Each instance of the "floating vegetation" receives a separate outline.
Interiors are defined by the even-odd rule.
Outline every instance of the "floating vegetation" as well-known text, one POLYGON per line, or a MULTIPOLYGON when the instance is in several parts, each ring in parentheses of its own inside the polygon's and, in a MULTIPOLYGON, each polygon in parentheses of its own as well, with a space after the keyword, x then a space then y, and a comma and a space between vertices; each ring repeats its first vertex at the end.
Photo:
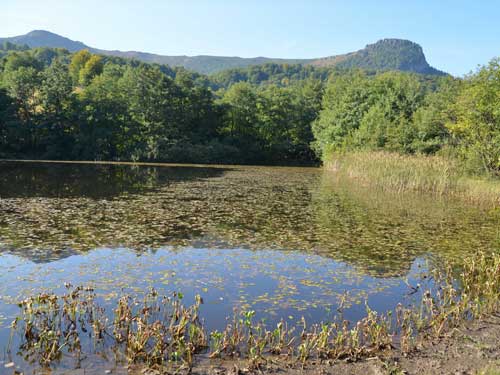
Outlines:
POLYGON ((19 337, 19 349, 27 361, 48 367, 67 356, 80 363, 83 355, 105 355, 113 352, 116 363, 138 364, 166 372, 188 371, 199 361, 216 358, 235 358, 247 360, 250 368, 258 369, 269 361, 283 361, 287 363, 305 363, 310 360, 358 359, 376 355, 383 355, 395 350, 408 354, 429 337, 438 337, 462 323, 500 310, 500 254, 479 254, 466 259, 459 275, 455 277, 451 267, 431 271, 433 282, 430 289, 415 287, 421 295, 419 304, 407 307, 399 305, 394 312, 380 314, 366 306, 366 316, 353 324, 343 319, 340 306, 340 314, 332 321, 308 326, 304 317, 296 326, 289 326, 284 320, 269 329, 264 322, 255 320, 255 310, 236 312, 224 330, 207 333, 200 316, 201 297, 197 296, 193 305, 187 307, 182 304, 183 295, 177 292, 171 297, 160 296, 153 288, 142 300, 124 295, 117 302, 111 318, 96 299, 93 289, 67 286, 69 290, 65 295, 43 294, 28 298, 20 303, 21 315, 12 323, 13 337, 19 337))
POLYGON ((0 251, 8 251, 41 262, 59 259, 100 247, 124 247, 140 251, 168 246, 210 248, 231 248, 297 250, 310 252, 355 264, 365 272, 382 276, 399 276, 405 274, 414 259, 430 252, 455 256, 471 248, 490 250, 500 243, 500 212, 488 212, 452 202, 439 202, 413 197, 402 202, 398 197, 352 186, 346 189, 333 182, 330 173, 314 168, 268 168, 260 167, 206 168, 106 166, 70 164, 66 165, 35 163, 1 163, 0 180, 6 181, 0 185, 0 251), (476 236, 478 229, 482 234, 481 239, 476 236))
POLYGON ((80 164, 0 163, 0 351, 9 341, 8 325, 17 314, 16 301, 41 293, 43 301, 32 301, 31 309, 44 311, 31 316, 31 320, 19 320, 12 348, 23 338, 25 349, 1 361, 18 364, 22 355, 38 366, 62 367, 67 360, 119 364, 186 369, 203 360, 246 359, 255 368, 275 357, 295 363, 342 358, 353 359, 395 347, 409 353, 425 335, 440 335, 466 316, 475 316, 473 299, 467 303, 455 293, 460 285, 449 282, 452 288, 439 290, 432 276, 416 286, 433 266, 450 263, 449 280, 456 280, 458 266, 473 248, 489 253, 500 247, 500 211, 487 207, 476 207, 443 197, 439 199, 409 194, 391 194, 335 178, 328 172, 315 168, 137 166, 80 164), (169 329, 172 315, 186 315, 188 323, 181 340, 169 329), (76 285, 91 285, 94 290, 80 289, 74 298, 60 286, 66 281, 76 285), (119 309, 127 317, 122 328, 112 312, 119 309), (460 298, 462 304, 451 313, 446 309, 460 298), (33 328, 27 330, 30 341, 20 334, 29 322, 33 328), (186 294, 181 298, 173 293, 180 289, 186 294), (146 295, 148 290, 154 290, 157 296, 146 295), (207 303, 196 300, 198 293, 207 303), (422 293, 429 289, 432 299, 422 293), (342 304, 340 317, 336 305, 342 304), (160 344, 159 337, 169 339, 160 344))
MULTIPOLYGON (((224 323, 222 316, 231 315, 233 307, 259 311, 259 318, 266 318, 268 322, 277 323, 280 316, 294 316, 288 321, 295 322, 303 315, 310 321, 316 322, 331 316, 331 307, 341 298, 345 298, 345 306, 348 318, 356 318, 362 311, 361 307, 366 297, 392 308, 409 287, 399 279, 383 279, 360 275, 353 267, 320 256, 298 252, 263 251, 258 252, 240 249, 161 249, 145 252, 139 256, 131 249, 101 249, 50 263, 35 264, 12 255, 0 255, 0 261, 8 271, 0 276, 0 295, 4 295, 3 306, 0 300, 0 311, 13 310, 7 305, 39 291, 55 291, 66 281, 70 281, 75 285, 90 284, 95 287, 97 296, 111 306, 123 293, 138 295, 153 287, 163 294, 168 295, 177 290, 185 291, 187 303, 192 303, 195 294, 200 294, 209 302, 204 308, 205 315, 210 322, 210 329, 223 329, 224 323)), ((413 267, 409 277, 412 283, 426 267, 424 260, 419 260, 413 267)), ((4 313, 11 318, 12 312, 4 313)))

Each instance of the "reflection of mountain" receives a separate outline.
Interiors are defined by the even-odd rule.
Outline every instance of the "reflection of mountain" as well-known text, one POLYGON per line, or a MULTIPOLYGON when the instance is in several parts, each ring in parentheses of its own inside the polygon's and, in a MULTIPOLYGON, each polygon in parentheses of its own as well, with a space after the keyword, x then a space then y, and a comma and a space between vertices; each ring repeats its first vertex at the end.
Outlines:
POLYGON ((0 241, 0 253, 5 252, 16 256, 22 258, 27 259, 31 262, 38 264, 49 263, 67 258, 73 256, 82 254, 81 252, 75 249, 70 248, 62 249, 55 249, 48 251, 47 249, 25 248, 19 248, 10 246, 3 248, 0 241))
MULTIPOLYGON (((1 169, 16 176, 17 188, 11 187, 0 202, 0 247, 37 261, 48 261, 98 247, 126 247, 141 251, 168 245, 213 248, 231 248, 297 250, 314 253, 352 264, 364 273, 384 277, 406 274, 413 260, 424 254, 461 254, 468 249, 489 248, 498 237, 497 230, 498 222, 476 210, 451 202, 443 202, 412 196, 381 195, 367 189, 346 188, 334 182, 328 172, 323 179, 321 170, 310 168, 293 168, 235 167, 230 169, 208 168, 178 168, 128 167, 97 169, 83 173, 76 164, 55 171, 51 166, 33 165, 27 168, 1 169), (40 181, 41 188, 32 196, 20 192, 23 185, 32 180, 40 181), (58 190, 61 186, 69 186, 67 195, 49 193, 58 190), (62 182, 53 182, 60 177, 62 182), (135 193, 117 195, 124 192, 135 193)), ((12 179, 2 172, 1 181, 12 179)), ((6 192, 3 181, 0 190, 6 192)))

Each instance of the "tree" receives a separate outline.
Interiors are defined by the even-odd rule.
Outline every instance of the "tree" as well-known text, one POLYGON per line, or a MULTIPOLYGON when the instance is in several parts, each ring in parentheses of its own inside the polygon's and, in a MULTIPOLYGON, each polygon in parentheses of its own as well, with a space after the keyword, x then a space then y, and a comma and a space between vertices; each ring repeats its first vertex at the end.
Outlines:
POLYGON ((373 97, 373 103, 384 113, 384 118, 380 120, 381 124, 378 127, 378 131, 384 131, 386 134, 379 134, 379 141, 382 147, 392 151, 407 153, 413 153, 414 149, 412 147, 416 134, 413 122, 413 116, 416 110, 422 105, 422 101, 424 97, 424 88, 415 74, 410 74, 398 72, 389 72, 376 76, 373 83, 374 89, 372 93, 373 97))
POLYGON ((318 155, 325 156, 326 153, 334 149, 340 149, 343 147, 346 137, 359 128, 362 119, 373 103, 373 97, 370 92, 372 88, 370 84, 369 79, 363 72, 357 71, 342 75, 336 74, 331 77, 324 94, 323 99, 322 109, 317 120, 313 124, 312 128, 315 139, 313 146, 318 155))
POLYGON ((456 123, 449 123, 448 128, 458 144, 462 158, 468 163, 469 169, 476 171, 481 169, 488 174, 500 174, 500 59, 494 59, 486 66, 481 68, 476 74, 469 77, 456 103, 457 119, 456 123))
POLYGON ((416 134, 413 144, 414 151, 426 154, 432 154, 438 152, 449 143, 450 137, 450 133, 447 124, 456 123, 456 116, 455 105, 462 86, 462 81, 451 77, 445 77, 438 84, 437 90, 426 95, 421 106, 415 112, 413 118, 413 122, 416 134))
POLYGON ((73 90, 72 82, 67 65, 63 64, 60 60, 56 60, 41 74, 42 82, 41 80, 40 94, 41 104, 45 112, 51 113, 59 116, 64 110, 64 104, 69 98, 73 90))
POLYGON ((102 57, 96 55, 92 55, 85 63, 81 70, 79 72, 79 83, 84 86, 88 85, 93 78, 98 75, 102 73, 103 68, 103 64, 102 57))
POLYGON ((257 129, 259 139, 261 139, 263 146, 268 149, 272 149, 278 147, 287 149, 289 140, 289 132, 296 121, 294 117, 295 111, 292 94, 290 90, 284 90, 274 86, 270 86, 263 91, 259 92, 257 106, 256 110, 258 114, 257 129))
POLYGON ((208 139, 217 137, 219 129, 222 125, 222 121, 220 109, 214 102, 214 95, 210 90, 197 84, 198 79, 190 76, 185 71, 181 71, 177 74, 174 82, 176 86, 175 96, 178 98, 175 102, 175 121, 177 124, 178 130, 181 134, 188 135, 195 142, 204 142, 208 139))
POLYGON ((4 89, 0 89, 0 157, 13 156, 8 153, 12 152, 18 148, 23 144, 23 141, 21 133, 16 131, 19 125, 15 117, 16 110, 14 102, 12 100, 4 89))
POLYGON ((226 115, 224 128, 222 129, 222 133, 228 136, 235 145, 240 146, 247 144, 250 142, 254 142, 257 137, 257 124, 258 120, 256 111, 257 105, 257 96, 253 87, 247 83, 242 82, 235 84, 229 88, 223 97, 221 102, 225 107, 225 111, 226 115))
POLYGON ((67 50, 59 48, 54 48, 40 47, 33 50, 33 57, 44 67, 50 66, 55 59, 61 59, 69 54, 67 50))
POLYGON ((44 157, 54 159, 64 158, 74 146, 74 135, 72 117, 73 113, 72 80, 69 74, 68 67, 59 60, 55 59, 48 68, 41 73, 41 81, 39 95, 40 111, 38 122, 37 131, 40 145, 45 151, 44 157))
POLYGON ((90 51, 86 50, 81 50, 73 55, 69 67, 69 72, 73 80, 74 85, 78 85, 80 81, 80 72, 91 57, 90 51))
POLYGON ((6 72, 10 72, 15 71, 22 67, 27 68, 32 68, 38 71, 42 68, 42 64, 33 57, 29 51, 24 51, 20 52, 13 52, 8 54, 5 60, 4 69, 6 72))
POLYGON ((358 72, 340 76, 334 76, 328 86, 323 103, 323 108, 318 119, 313 125, 313 129, 316 139, 315 146, 317 151, 324 156, 329 152, 347 149, 383 149, 405 153, 415 152, 414 144, 417 132, 413 122, 415 112, 421 107, 426 93, 426 88, 415 74, 396 72, 387 72, 370 77, 358 72))
POLYGON ((351 142, 353 146, 351 147, 374 150, 384 148, 386 145, 388 140, 387 133, 387 129, 392 126, 382 105, 377 104, 370 107, 366 114, 362 117, 359 128, 355 133, 354 131, 351 142))
POLYGON ((324 92, 324 87, 320 80, 314 79, 307 79, 301 84, 293 88, 296 95, 294 104, 296 113, 298 117, 298 121, 294 123, 290 131, 290 135, 295 148, 296 157, 302 160, 307 161, 315 160, 315 156, 311 149, 311 145, 314 140, 314 136, 312 130, 312 124, 317 119, 322 108, 322 100, 324 92))
POLYGON ((17 103, 19 110, 19 116, 22 121, 27 123, 35 113, 35 109, 38 104, 38 100, 36 93, 40 83, 40 76, 38 71, 32 67, 20 66, 17 70, 7 70, 4 75, 4 82, 8 93, 17 103))
POLYGON ((151 160, 160 157, 161 147, 167 147, 170 141, 180 136, 176 121, 177 93, 177 88, 172 79, 168 77, 157 68, 144 65, 134 68, 127 68, 120 82, 121 89, 124 94, 123 98, 127 104, 129 113, 133 121, 138 127, 135 133, 136 145, 133 154, 134 158, 151 160))
POLYGON ((128 114, 127 104, 124 99, 124 94, 120 85, 120 80, 123 75, 123 68, 114 64, 106 64, 102 74, 98 76, 82 91, 77 96, 79 108, 77 115, 77 128, 75 132, 75 147, 73 151, 74 157, 78 159, 113 160, 130 160, 129 151, 135 140, 133 133, 135 125, 128 114))

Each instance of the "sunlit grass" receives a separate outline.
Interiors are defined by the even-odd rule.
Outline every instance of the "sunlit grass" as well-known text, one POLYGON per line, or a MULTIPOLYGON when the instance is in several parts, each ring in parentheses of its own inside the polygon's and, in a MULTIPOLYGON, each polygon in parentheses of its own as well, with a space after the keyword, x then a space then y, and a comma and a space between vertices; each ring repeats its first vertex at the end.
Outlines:
POLYGON ((480 203, 500 203, 500 181, 485 178, 481 179, 466 176, 456 161, 438 156, 406 155, 381 151, 373 152, 366 152, 359 151, 344 153, 333 153, 325 159, 325 168, 358 181, 364 184, 379 188, 398 192, 413 191, 432 194, 438 196, 449 195, 480 203))

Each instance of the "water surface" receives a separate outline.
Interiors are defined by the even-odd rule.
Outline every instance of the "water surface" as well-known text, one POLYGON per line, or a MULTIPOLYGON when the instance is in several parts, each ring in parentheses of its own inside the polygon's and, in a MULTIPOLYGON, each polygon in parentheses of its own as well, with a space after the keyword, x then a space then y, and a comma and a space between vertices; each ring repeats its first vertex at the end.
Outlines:
POLYGON ((0 347, 5 347, 9 333, 8 326, 18 311, 15 301, 43 290, 62 292, 64 283, 93 285, 104 303, 112 304, 120 293, 142 294, 152 285, 165 295, 180 290, 189 304, 197 293, 203 296, 202 314, 209 329, 221 329, 235 310, 257 310, 257 316, 272 324, 283 318, 293 323, 303 316, 313 323, 331 319, 341 297, 346 299, 345 317, 354 320, 363 317, 366 302, 372 308, 382 311, 394 308, 400 302, 409 302, 413 296, 407 284, 416 284, 429 264, 439 265, 443 259, 457 260, 474 251, 498 249, 500 244, 499 211, 491 208, 476 208, 457 201, 410 195, 391 195, 357 185, 355 181, 337 181, 334 175, 317 168, 291 168, 196 166, 149 166, 0 162, 0 347))

